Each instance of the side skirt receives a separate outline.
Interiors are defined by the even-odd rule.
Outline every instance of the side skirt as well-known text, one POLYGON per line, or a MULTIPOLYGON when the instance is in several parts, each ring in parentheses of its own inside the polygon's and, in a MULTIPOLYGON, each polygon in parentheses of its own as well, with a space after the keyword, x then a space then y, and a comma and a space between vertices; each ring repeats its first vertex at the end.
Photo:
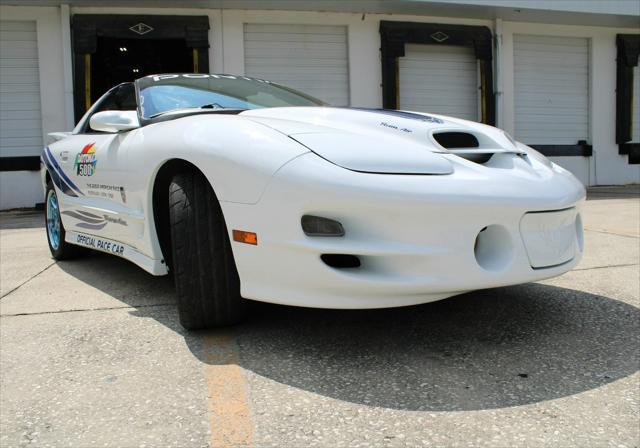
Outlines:
POLYGON ((72 244, 96 250, 123 258, 137 265, 146 271, 153 275, 160 276, 168 274, 168 270, 166 264, 160 260, 153 259, 143 254, 131 246, 112 240, 105 238, 73 231, 66 231, 65 241, 72 244))

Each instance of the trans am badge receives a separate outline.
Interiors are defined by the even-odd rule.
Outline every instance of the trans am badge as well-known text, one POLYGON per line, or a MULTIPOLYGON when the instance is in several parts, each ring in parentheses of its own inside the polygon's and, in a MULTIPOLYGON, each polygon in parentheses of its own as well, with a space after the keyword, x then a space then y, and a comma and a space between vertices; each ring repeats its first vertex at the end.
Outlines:
POLYGON ((78 153, 75 159, 74 164, 74 170, 78 176, 92 176, 95 172, 97 162, 95 153, 96 149, 95 147, 95 143, 90 143, 85 146, 80 153, 78 153))

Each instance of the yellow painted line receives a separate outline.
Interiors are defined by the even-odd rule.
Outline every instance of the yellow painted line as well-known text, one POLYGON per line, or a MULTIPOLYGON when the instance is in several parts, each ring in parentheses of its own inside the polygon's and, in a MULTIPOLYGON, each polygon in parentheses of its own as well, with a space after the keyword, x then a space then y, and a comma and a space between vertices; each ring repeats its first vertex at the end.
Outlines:
POLYGON ((249 447, 253 445, 253 424, 251 420, 251 411, 248 403, 246 378, 239 364, 238 347, 232 334, 229 330, 215 330, 208 333, 204 338, 203 345, 205 364, 205 376, 207 384, 207 394, 208 418, 211 431, 210 445, 215 448, 224 447, 249 447))

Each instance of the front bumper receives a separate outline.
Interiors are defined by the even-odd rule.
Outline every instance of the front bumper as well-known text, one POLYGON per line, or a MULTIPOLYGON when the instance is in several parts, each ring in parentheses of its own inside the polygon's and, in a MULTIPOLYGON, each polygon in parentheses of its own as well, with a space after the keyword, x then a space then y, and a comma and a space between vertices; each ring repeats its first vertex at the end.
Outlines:
POLYGON ((579 211, 585 195, 584 188, 571 174, 559 168, 531 169, 531 162, 512 156, 512 169, 492 169, 472 162, 455 160, 457 165, 455 174, 442 176, 390 175, 356 173, 336 166, 312 154, 306 154, 293 160, 277 172, 256 205, 221 203, 229 229, 249 230, 258 234, 258 246, 233 243, 233 249, 244 297, 273 303, 324 308, 374 308, 400 306, 434 301, 471 290, 517 284, 557 276, 577 266, 582 254, 582 231, 579 211), (344 237, 307 237, 301 229, 300 218, 304 213, 339 220, 345 229, 344 237), (562 210, 563 228, 551 228, 545 223, 538 229, 523 220, 528 213, 562 210), (360 268, 338 269, 327 266, 319 257, 323 254, 355 254, 361 261, 360 268), (544 239, 559 256, 537 254, 543 265, 532 263, 532 253, 541 251, 525 241, 536 241, 536 237, 544 239), (552 241, 559 238, 562 251, 552 241), (554 259, 561 262, 544 265, 554 259))

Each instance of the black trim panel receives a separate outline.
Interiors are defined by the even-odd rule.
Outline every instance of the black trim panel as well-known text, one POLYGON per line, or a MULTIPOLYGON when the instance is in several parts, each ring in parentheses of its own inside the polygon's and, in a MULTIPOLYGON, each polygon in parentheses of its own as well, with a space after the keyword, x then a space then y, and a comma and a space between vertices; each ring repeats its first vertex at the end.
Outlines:
POLYGON ((640 164, 640 143, 624 143, 619 145, 619 150, 620 154, 626 154, 629 156, 628 159, 629 164, 640 164))
POLYGON ((537 150, 545 156, 577 156, 590 157, 593 153, 593 146, 586 143, 585 144, 565 145, 541 145, 529 144, 529 146, 537 150))
POLYGON ((125 15, 115 14, 109 15, 75 14, 72 20, 73 42, 74 54, 94 54, 97 50, 97 36, 103 36, 117 38, 133 38, 145 40, 164 39, 185 39, 188 48, 209 48, 208 37, 209 21, 207 16, 154 15, 125 15), (139 34, 129 28, 142 22, 154 29, 150 32, 139 34))
POLYGON ((11 171, 40 171, 40 156, 21 156, 19 157, 0 157, 0 172, 11 171))
MULTIPOLYGON (((630 141, 632 137, 632 112, 633 90, 633 68, 638 65, 638 58, 640 51, 640 34, 633 35, 627 34, 618 34, 616 38, 617 50, 617 56, 616 103, 616 144, 621 145, 630 141)), ((621 146, 619 148, 619 154, 626 154, 621 146)))
POLYGON ((398 75, 398 58, 405 55, 405 43, 432 44, 470 46, 474 49, 476 57, 480 62, 483 109, 483 120, 486 124, 495 125, 495 98, 493 82, 492 47, 492 38, 491 31, 488 27, 429 23, 381 21, 380 26, 381 41, 383 108, 388 109, 395 109, 399 108, 398 99, 399 82, 398 75))

